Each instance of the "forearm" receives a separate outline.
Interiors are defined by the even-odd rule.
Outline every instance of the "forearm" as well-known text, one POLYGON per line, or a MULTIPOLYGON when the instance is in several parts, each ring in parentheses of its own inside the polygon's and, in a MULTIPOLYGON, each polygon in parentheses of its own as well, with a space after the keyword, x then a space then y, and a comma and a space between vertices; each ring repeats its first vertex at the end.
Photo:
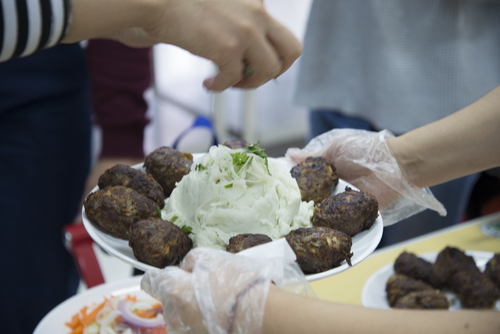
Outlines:
POLYGON ((149 18, 157 14, 158 1, 154 0, 72 0, 72 8, 71 21, 67 33, 62 42, 67 43, 77 42, 82 40, 106 36, 113 32, 126 28, 139 27, 143 28, 147 27, 149 18))
POLYGON ((420 333, 500 333, 500 318, 495 311, 459 311, 455 312, 431 310, 418 311, 414 310, 385 310, 371 309, 358 306, 340 304, 308 298, 283 291, 273 286, 269 292, 265 312, 263 327, 263 334, 282 333, 319 333, 363 333, 401 333, 405 334, 420 333))
POLYGON ((422 127, 396 138, 387 141, 391 151, 396 158, 408 181, 420 187, 431 186, 500 165, 500 86, 499 86, 479 100, 459 111, 445 118, 422 127))

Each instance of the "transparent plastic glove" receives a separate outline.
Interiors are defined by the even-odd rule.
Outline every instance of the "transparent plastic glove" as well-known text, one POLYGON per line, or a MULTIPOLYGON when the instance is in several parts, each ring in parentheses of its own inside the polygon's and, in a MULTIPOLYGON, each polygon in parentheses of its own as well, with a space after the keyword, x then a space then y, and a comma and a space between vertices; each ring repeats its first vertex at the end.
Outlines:
POLYGON ((190 251, 186 257, 181 268, 175 267, 168 267, 164 269, 147 270, 141 282, 141 288, 149 294, 161 301, 167 329, 175 333, 261 333, 265 306, 270 284, 277 281, 277 286, 289 284, 307 283, 303 274, 295 263, 286 263, 281 259, 256 259, 236 255, 222 251, 199 247, 190 251))
POLYGON ((433 195, 429 188, 419 188, 407 181, 403 175, 396 160, 392 155, 385 140, 395 136, 387 130, 377 132, 349 129, 334 129, 311 140, 304 149, 290 148, 286 153, 285 158, 295 163, 300 163, 308 157, 322 156, 333 163, 340 178, 361 190, 369 192, 375 196, 379 203, 379 209, 386 227, 427 209, 437 211, 441 216, 446 216, 446 209, 433 195))

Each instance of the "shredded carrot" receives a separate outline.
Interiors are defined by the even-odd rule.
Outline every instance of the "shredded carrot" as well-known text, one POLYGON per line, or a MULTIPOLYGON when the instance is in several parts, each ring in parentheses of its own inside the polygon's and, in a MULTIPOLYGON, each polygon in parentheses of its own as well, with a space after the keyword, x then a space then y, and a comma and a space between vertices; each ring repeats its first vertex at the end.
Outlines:
POLYGON ((127 295, 125 299, 123 300, 128 301, 136 302, 136 298, 137 300, 136 296, 133 296, 127 295))
POLYGON ((151 329, 150 334, 167 334, 166 328, 163 325, 162 327, 158 327, 154 328, 151 329))
POLYGON ((78 314, 74 314, 70 322, 66 322, 65 325, 70 328, 73 329, 74 329, 79 325, 81 324, 78 314))
POLYGON ((82 312, 81 323, 86 327, 93 323, 95 320, 97 313, 104 307, 108 300, 105 297, 105 301, 98 305, 93 311, 88 314, 86 314, 86 309, 85 307, 85 312, 82 312))
POLYGON ((69 334, 82 334, 83 332, 83 328, 84 328, 82 324, 80 324, 80 325, 73 329, 69 334))

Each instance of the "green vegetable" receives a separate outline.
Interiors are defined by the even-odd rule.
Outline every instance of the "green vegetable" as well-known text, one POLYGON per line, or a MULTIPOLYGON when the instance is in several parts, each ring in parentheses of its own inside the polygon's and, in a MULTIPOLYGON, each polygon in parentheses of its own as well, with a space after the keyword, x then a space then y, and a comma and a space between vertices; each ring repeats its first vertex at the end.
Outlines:
POLYGON ((160 219, 162 216, 161 215, 161 211, 159 206, 157 206, 157 208, 159 215, 160 219))
POLYGON ((202 165, 203 164, 198 164, 196 168, 196 170, 201 171, 205 170, 207 168, 202 165))
POLYGON ((187 235, 192 234, 196 234, 192 232, 193 228, 189 226, 185 225, 183 225, 182 228, 182 230, 186 231, 189 234, 187 235))
POLYGON ((233 183, 232 183, 225 185, 224 188, 232 188, 233 187, 233 183))
POLYGON ((268 164, 268 160, 267 155, 264 148, 261 148, 257 146, 260 142, 256 142, 258 143, 255 143, 250 146, 244 148, 247 152, 252 153, 264 159, 265 161, 265 165, 269 175, 272 176, 269 170, 268 164))
POLYGON ((248 155, 246 153, 236 152, 237 153, 232 153, 231 155, 233 159, 233 164, 235 168, 235 172, 238 173, 244 165, 248 159, 248 155))
POLYGON ((176 221, 178 218, 178 216, 173 216, 175 217, 172 217, 171 221, 172 223, 176 221))

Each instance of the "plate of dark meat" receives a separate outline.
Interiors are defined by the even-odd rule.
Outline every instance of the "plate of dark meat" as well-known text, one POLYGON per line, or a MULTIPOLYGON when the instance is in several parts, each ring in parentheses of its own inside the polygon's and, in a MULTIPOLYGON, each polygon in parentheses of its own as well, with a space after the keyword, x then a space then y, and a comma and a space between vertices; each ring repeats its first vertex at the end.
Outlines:
POLYGON ((455 247, 448 246, 439 252, 431 252, 418 255, 405 251, 400 254, 394 263, 387 264, 372 274, 363 287, 362 296, 362 305, 366 307, 384 309, 442 309, 446 310, 475 309, 500 310, 500 255, 489 252, 469 250, 463 251, 455 247))
MULTIPOLYGON (((98 184, 88 196, 82 209, 82 220, 91 238, 108 253, 143 271, 153 268, 162 268, 169 265, 178 265, 193 245, 188 231, 170 222, 158 218, 159 211, 179 180, 189 172, 193 163, 204 155, 183 153, 163 146, 146 157, 145 163, 131 167, 120 165, 111 168, 102 175, 98 184)), ((303 201, 314 201, 315 205, 311 227, 293 230, 285 237, 296 255, 298 263, 309 281, 324 278, 343 271, 360 262, 375 250, 382 236, 383 224, 375 197, 368 193, 360 191, 348 183, 338 178, 335 172, 335 167, 320 157, 310 158, 298 165, 279 159, 268 159, 289 170, 292 177, 297 180, 303 201)), ((225 250, 235 253, 273 240, 267 235, 240 234, 234 237, 225 250)))

